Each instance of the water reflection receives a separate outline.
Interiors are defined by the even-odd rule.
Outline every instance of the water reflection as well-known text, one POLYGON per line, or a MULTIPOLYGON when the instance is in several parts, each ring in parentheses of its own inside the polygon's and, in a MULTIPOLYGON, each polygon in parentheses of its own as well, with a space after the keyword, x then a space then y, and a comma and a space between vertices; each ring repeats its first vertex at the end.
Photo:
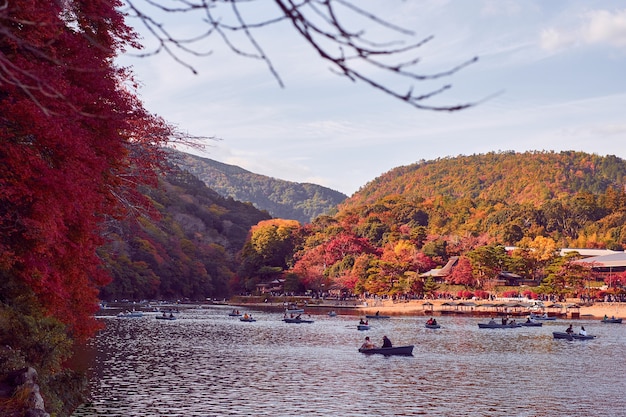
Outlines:
POLYGON ((599 336, 596 340, 571 342, 552 339, 552 331, 563 331, 565 322, 546 323, 542 328, 478 329, 479 318, 441 317, 442 329, 424 329, 424 317, 400 317, 372 322, 372 329, 366 332, 356 330, 357 317, 315 315, 313 324, 285 324, 278 313, 254 312, 257 322, 245 323, 227 315, 229 308, 213 308, 182 311, 177 321, 156 320, 152 315, 137 319, 106 319, 107 328, 94 341, 98 352, 93 365, 92 390, 93 402, 77 411, 74 416, 368 416, 391 415, 414 416, 611 416, 626 406, 624 395, 626 363, 622 357, 626 341, 626 326, 579 321, 591 333, 599 336), (389 357, 359 354, 356 350, 367 334, 378 344, 385 333, 398 345, 416 344, 412 357, 389 357))

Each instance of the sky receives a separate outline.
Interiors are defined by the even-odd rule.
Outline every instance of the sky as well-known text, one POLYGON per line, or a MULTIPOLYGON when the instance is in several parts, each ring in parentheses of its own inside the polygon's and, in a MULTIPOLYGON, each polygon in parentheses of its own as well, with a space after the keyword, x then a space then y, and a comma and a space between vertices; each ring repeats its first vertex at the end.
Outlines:
MULTIPOLYGON (((211 53, 200 57, 179 52, 177 56, 186 66, 164 53, 139 59, 132 51, 119 59, 120 65, 131 66, 141 85, 139 95, 147 109, 192 135, 210 137, 203 151, 180 149, 257 173, 284 180, 317 184, 351 195, 377 177, 393 168, 425 160, 502 151, 580 151, 626 158, 626 3, 622 0, 352 0, 385 21, 413 32, 409 37, 348 13, 340 14, 347 28, 363 30, 365 36, 378 41, 403 40, 408 44, 432 36, 431 40, 415 51, 418 72, 428 74, 447 70, 478 56, 478 61, 448 77, 426 82, 413 82, 385 74, 375 74, 376 78, 404 93, 410 88, 424 93, 450 83, 453 87, 423 104, 435 105, 477 104, 465 110, 454 112, 421 111, 362 82, 354 82, 333 72, 331 64, 320 59, 289 24, 280 23, 251 32, 281 78, 282 87, 264 62, 236 54, 215 34, 192 45, 195 49, 211 53)), ((199 15, 154 15, 174 33, 190 36, 203 31, 199 15)), ((251 22, 278 15, 272 0, 258 0, 241 4, 242 15, 251 22)), ((154 46, 154 39, 136 19, 127 22, 137 29, 147 47, 154 46)), ((230 40, 243 50, 251 50, 239 33, 230 40)), ((223 13, 224 23, 230 18, 226 9, 223 13)))

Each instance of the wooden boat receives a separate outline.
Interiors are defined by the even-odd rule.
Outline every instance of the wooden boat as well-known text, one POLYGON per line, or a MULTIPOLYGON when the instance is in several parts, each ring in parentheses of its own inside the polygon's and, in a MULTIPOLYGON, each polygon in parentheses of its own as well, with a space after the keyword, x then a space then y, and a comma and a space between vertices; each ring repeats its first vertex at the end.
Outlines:
POLYGON ((545 321, 547 320, 552 321, 556 320, 556 317, 553 317, 545 315, 541 315, 531 314, 530 316, 531 320, 541 320, 545 321))
POLYGON ((401 346, 384 348, 383 347, 367 349, 359 349, 359 352, 366 354, 373 354, 394 355, 398 355, 411 356, 413 351, 414 345, 409 345, 405 346, 401 346))
POLYGON ((175 320, 178 319, 174 316, 173 315, 169 316, 158 315, 157 314, 156 319, 163 320, 175 320))
POLYGON ((603 323, 612 323, 621 324, 622 322, 622 318, 605 318, 600 321, 603 323))
POLYGON ((523 322, 519 323, 521 326, 526 327, 540 327, 544 324, 540 322, 529 321, 531 322, 523 322))
POLYGON ((245 322, 256 322, 256 319, 255 319, 251 317, 242 317, 241 316, 240 321, 245 322))
POLYGON ((587 340, 596 338, 596 336, 594 335, 584 335, 574 334, 576 333, 569 334, 566 332, 553 332, 553 338, 556 339, 578 340, 587 340))
POLYGON ((425 328, 432 329, 439 329, 441 326, 438 324, 425 324, 425 328))
POLYGON ((315 322, 313 320, 309 320, 298 318, 284 318, 283 321, 287 323, 311 323, 315 322))
POLYGON ((511 323, 507 324, 495 323, 478 323, 478 327, 481 328, 491 328, 493 329, 498 328, 502 328, 506 329, 507 328, 516 328, 521 327, 523 326, 519 323, 511 323))
POLYGON ((391 317, 386 315, 374 314, 376 315, 366 315, 365 317, 369 319, 388 319, 391 317))
POLYGON ((357 329, 360 330, 369 330, 370 328, 371 327, 367 324, 357 324, 357 329))

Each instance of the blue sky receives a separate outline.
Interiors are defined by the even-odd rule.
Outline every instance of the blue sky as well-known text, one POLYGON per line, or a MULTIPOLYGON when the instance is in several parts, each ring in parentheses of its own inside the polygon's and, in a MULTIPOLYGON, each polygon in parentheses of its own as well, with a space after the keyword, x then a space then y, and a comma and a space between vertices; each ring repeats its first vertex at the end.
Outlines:
MULTIPOLYGON (((257 173, 290 181, 316 183, 350 195, 381 174, 402 165, 444 157, 502 151, 551 151, 572 150, 626 158, 626 2, 619 0, 596 1, 592 0, 358 0, 357 4, 389 22, 414 31, 416 41, 431 35, 435 38, 417 51, 421 59, 418 69, 426 73, 448 69, 478 55, 479 61, 448 78, 427 84, 413 83, 415 91, 426 91, 451 82, 452 88, 427 104, 455 104, 489 99, 470 109, 451 113, 418 110, 371 88, 331 73, 329 64, 320 60, 286 23, 253 32, 286 85, 281 88, 264 63, 236 55, 227 49, 217 36, 198 46, 213 53, 203 58, 179 55, 199 72, 195 74, 163 54, 148 58, 123 57, 119 63, 131 66, 143 85, 139 93, 148 109, 193 135, 219 137, 220 141, 209 141, 200 155, 257 173)), ((259 0, 242 9, 249 16, 276 15, 272 0, 259 0)), ((198 17, 165 17, 172 30, 197 31, 198 17)), ((347 22, 365 30, 373 38, 394 35, 370 23, 362 26, 357 20, 347 22)), ((408 89, 411 83, 396 84, 408 89)))

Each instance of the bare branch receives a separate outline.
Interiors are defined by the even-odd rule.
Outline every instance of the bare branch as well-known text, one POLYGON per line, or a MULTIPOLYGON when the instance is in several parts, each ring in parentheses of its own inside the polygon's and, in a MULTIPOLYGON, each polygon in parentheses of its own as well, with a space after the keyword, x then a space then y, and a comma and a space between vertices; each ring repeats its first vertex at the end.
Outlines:
POLYGON ((211 52, 202 52, 196 48, 206 47, 210 38, 215 34, 235 54, 264 61, 272 75, 281 87, 285 85, 271 60, 257 40, 253 31, 284 22, 288 22, 313 50, 324 60, 330 63, 332 71, 353 81, 359 81, 409 104, 415 108, 440 111, 455 111, 476 105, 478 102, 439 106, 427 105, 426 101, 450 89, 449 83, 420 94, 414 92, 414 83, 434 80, 451 76, 477 61, 476 57, 465 60, 460 64, 442 71, 423 74, 414 69, 422 61, 416 53, 420 48, 432 40, 433 36, 415 40, 415 35, 413 31, 397 26, 358 6, 355 0, 180 0, 172 7, 172 2, 165 0, 125 0, 128 16, 140 20, 156 42, 156 46, 142 56, 164 52, 182 65, 196 73, 195 69, 182 58, 179 54, 206 55, 211 52), (156 15, 160 14, 163 20, 174 15, 199 18, 197 13, 201 13, 201 20, 206 26, 198 35, 181 39, 167 30, 166 24, 157 20, 156 15), (339 18, 347 14, 360 18, 390 32, 400 38, 389 41, 368 38, 364 28, 352 29, 339 18), (273 4, 278 7, 276 15, 259 19, 247 18, 244 8, 260 2, 273 4), (408 87, 399 90, 394 86, 396 82, 387 80, 379 74, 388 74, 407 81, 408 87), (245 36, 235 36, 239 31, 245 36), (146 8, 140 7, 141 2, 146 8))

